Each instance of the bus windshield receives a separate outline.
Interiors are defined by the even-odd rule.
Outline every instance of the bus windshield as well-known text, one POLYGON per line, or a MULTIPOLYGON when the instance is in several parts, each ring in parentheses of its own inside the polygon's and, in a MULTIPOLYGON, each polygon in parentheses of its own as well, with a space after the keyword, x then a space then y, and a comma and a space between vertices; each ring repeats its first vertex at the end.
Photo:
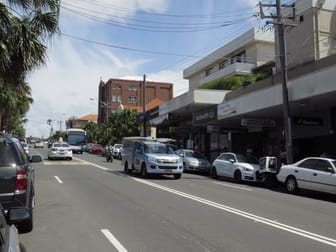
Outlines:
POLYGON ((79 131, 73 131, 69 130, 67 133, 67 140, 68 144, 75 146, 81 146, 86 144, 86 137, 84 129, 83 131, 77 130, 79 131))

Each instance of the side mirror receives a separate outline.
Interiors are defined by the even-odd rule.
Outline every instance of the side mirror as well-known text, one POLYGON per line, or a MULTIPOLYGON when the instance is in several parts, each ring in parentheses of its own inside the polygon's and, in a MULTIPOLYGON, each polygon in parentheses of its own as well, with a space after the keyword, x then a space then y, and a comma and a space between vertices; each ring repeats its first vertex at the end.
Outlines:
POLYGON ((31 164, 32 163, 37 162, 42 162, 42 157, 39 155, 33 155, 30 159, 31 164))
POLYGON ((235 160, 233 159, 229 159, 229 162, 234 163, 235 163, 235 160))
POLYGON ((31 219, 31 214, 28 208, 20 207, 17 207, 13 208, 9 208, 7 214, 7 223, 10 225, 15 224, 19 222, 25 221, 31 219))
POLYGON ((335 173, 334 169, 332 167, 328 167, 327 166, 326 171, 331 173, 335 173))

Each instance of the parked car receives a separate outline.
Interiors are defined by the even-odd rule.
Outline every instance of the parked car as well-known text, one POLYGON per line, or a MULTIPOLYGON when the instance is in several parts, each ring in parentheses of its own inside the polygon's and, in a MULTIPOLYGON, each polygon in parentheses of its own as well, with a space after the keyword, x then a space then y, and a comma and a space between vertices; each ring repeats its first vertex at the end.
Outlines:
POLYGON ((184 172, 189 171, 197 171, 207 173, 209 173, 211 165, 210 163, 205 156, 201 153, 197 151, 185 149, 179 149, 175 151, 178 155, 182 157, 183 163, 183 170, 184 172))
POLYGON ((18 230, 21 232, 30 232, 33 228, 33 212, 35 192, 34 187, 34 170, 30 163, 31 162, 41 162, 42 160, 41 156, 37 155, 32 155, 31 160, 29 160, 19 140, 9 135, 3 134, 0 133, 0 202, 5 210, 15 207, 24 207, 29 210, 30 218, 25 219, 17 223, 18 230))
POLYGON ((101 155, 106 152, 104 151, 106 150, 104 146, 100 144, 94 144, 89 148, 88 152, 94 154, 99 154, 101 155))
POLYGON ((73 156, 72 150, 69 144, 65 142, 54 142, 51 147, 48 151, 48 159, 65 159, 72 160, 72 156, 73 156))
POLYGON ((30 218, 30 214, 28 209, 23 207, 9 208, 6 212, 0 204, 0 219, 1 233, 0 252, 20 252, 22 247, 19 242, 18 231, 14 224, 21 222, 25 220, 30 218))
POLYGON ((121 152, 122 144, 114 144, 112 148, 112 154, 114 158, 121 159, 121 152))
POLYGON ((336 194, 336 161, 335 159, 316 157, 308 157, 297 162, 293 164, 285 165, 281 166, 280 170, 277 176, 278 181, 285 184, 286 190, 290 193, 296 192, 299 188, 318 191, 336 194))
POLYGON ((257 173, 260 168, 259 163, 257 158, 251 155, 238 154, 229 152, 221 153, 213 162, 210 175, 214 178, 221 176, 231 178, 236 182, 247 181, 257 181, 257 173))

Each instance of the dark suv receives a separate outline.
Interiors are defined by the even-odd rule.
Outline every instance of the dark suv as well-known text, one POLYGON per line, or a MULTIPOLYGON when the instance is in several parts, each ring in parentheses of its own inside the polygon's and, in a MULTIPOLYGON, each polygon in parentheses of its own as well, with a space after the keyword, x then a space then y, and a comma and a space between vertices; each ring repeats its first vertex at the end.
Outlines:
POLYGON ((33 221, 32 214, 34 203, 34 170, 30 163, 31 162, 41 162, 42 158, 39 156, 33 156, 30 158, 27 156, 25 151, 19 140, 12 136, 0 133, 0 202, 6 211, 7 209, 14 207, 24 207, 28 208, 31 216, 29 219, 17 224, 18 229, 20 233, 28 232, 32 230, 33 226, 33 221))

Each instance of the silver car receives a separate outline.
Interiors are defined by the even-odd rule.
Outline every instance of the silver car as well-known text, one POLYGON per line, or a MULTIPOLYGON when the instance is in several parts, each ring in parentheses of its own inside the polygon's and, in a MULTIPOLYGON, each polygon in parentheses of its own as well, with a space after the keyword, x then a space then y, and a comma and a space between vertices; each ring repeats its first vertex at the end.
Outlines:
POLYGON ((211 175, 214 179, 215 177, 220 176, 231 178, 236 182, 245 181, 257 181, 257 173, 260 168, 259 164, 258 159, 251 155, 246 155, 228 152, 225 153, 221 153, 214 161, 212 165, 211 171, 211 175))
POLYGON ((73 155, 71 147, 68 143, 64 142, 54 142, 51 147, 48 151, 48 159, 65 159, 72 160, 72 157, 73 155))
POLYGON ((189 171, 197 171, 207 173, 209 173, 211 165, 210 163, 205 156, 201 153, 197 151, 185 149, 179 149, 175 152, 183 158, 183 166, 184 172, 189 171))

